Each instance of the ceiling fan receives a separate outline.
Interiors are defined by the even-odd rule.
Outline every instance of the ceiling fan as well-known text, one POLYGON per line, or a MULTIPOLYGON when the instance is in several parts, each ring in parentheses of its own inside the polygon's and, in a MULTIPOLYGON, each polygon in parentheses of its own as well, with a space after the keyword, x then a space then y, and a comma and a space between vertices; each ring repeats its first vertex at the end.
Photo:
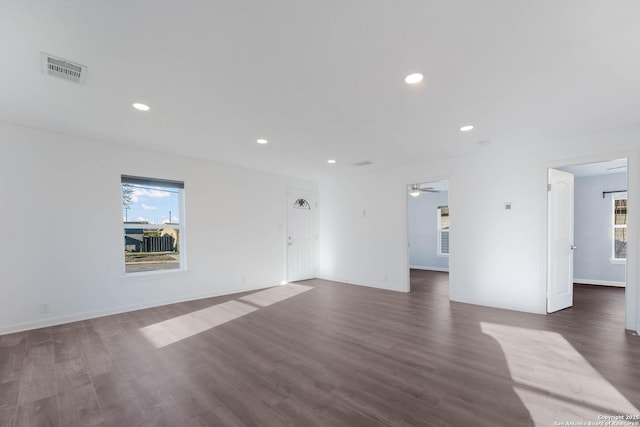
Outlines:
POLYGON ((411 189, 409 192, 410 196, 417 197, 423 192, 439 193, 441 191, 431 187, 420 188, 420 184, 413 184, 411 185, 411 189))

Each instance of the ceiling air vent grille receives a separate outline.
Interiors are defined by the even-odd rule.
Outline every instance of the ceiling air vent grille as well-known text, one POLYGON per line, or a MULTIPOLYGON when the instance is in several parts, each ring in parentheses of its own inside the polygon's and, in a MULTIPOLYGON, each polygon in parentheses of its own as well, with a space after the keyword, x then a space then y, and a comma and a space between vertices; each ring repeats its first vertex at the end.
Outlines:
POLYGON ((81 84, 84 84, 87 70, 87 67, 73 62, 44 53, 41 53, 42 64, 44 73, 50 75, 58 77, 81 84))
POLYGON ((367 160, 366 160, 358 162, 352 164, 357 167, 367 166, 372 164, 373 163, 367 160))

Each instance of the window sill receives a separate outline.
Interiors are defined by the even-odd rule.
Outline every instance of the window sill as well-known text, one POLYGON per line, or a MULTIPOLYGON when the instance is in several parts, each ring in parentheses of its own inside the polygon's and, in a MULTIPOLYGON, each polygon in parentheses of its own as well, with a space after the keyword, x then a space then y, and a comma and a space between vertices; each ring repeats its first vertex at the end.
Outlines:
POLYGON ((159 271, 154 271, 134 273, 123 273, 122 278, 122 282, 128 282, 147 281, 165 278, 174 277, 182 277, 190 275, 190 270, 157 270, 159 271))
POLYGON ((626 264, 626 259, 610 259, 610 263, 613 264, 626 264))

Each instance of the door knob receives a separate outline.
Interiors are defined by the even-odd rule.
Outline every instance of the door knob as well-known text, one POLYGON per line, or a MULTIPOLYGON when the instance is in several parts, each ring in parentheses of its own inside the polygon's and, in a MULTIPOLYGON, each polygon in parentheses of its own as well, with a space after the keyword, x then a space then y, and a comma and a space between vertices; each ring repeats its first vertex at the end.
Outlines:
POLYGON ((574 250, 578 248, 578 247, 572 244, 571 246, 571 250, 574 250))

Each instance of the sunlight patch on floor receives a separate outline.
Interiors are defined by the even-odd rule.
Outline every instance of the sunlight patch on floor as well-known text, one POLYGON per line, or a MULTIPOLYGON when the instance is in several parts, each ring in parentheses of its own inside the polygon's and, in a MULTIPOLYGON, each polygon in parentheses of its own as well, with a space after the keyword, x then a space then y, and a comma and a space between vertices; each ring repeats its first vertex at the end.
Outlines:
POLYGON ((164 321, 141 328, 140 330, 143 334, 156 348, 160 348, 190 337, 240 317, 257 310, 257 308, 234 300, 196 311, 164 321))
POLYGON ((236 300, 226 302, 189 313, 144 327, 140 329, 145 338, 158 349, 177 342, 241 317, 273 304, 287 299, 312 289, 314 287, 296 284, 288 284, 257 292, 240 298, 244 302, 236 300))
POLYGON ((536 425, 554 425, 554 422, 569 421, 603 421, 597 416, 624 414, 637 414, 638 410, 610 383, 560 334, 553 332, 528 329, 484 322, 480 322, 482 332, 496 339, 504 352, 514 385, 514 390, 529 411, 536 425))
POLYGON ((289 284, 287 285, 279 286, 254 293, 240 298, 240 300, 254 304, 262 307, 266 307, 294 296, 298 295, 311 289, 314 289, 312 287, 298 284, 289 284))

